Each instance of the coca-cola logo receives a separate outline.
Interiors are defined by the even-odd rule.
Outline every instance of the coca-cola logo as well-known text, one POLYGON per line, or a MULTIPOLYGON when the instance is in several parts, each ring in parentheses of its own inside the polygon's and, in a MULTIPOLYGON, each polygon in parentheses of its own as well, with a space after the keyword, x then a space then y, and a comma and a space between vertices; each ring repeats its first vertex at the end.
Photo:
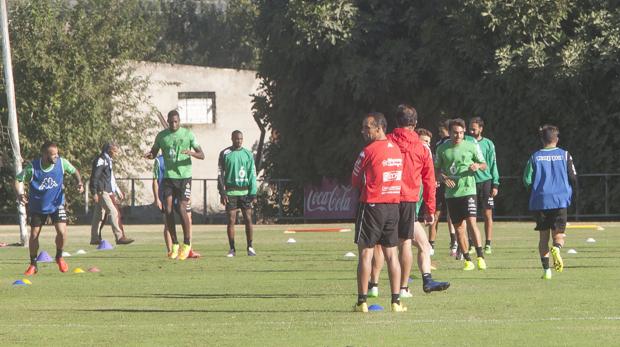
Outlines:
POLYGON ((350 193, 353 187, 348 186, 336 185, 330 190, 318 190, 312 189, 308 192, 305 205, 306 211, 311 212, 319 211, 326 212, 345 212, 353 210, 353 201, 350 193))

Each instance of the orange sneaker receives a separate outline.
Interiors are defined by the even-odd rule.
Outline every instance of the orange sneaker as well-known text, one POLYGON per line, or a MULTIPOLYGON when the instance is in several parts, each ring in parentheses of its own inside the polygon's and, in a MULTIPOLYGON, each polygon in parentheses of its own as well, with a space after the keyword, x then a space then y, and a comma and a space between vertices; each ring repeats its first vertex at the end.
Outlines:
POLYGON ((201 254, 197 252, 192 249, 191 249, 189 253, 188 258, 200 258, 201 256, 201 254))
POLYGON ((29 276, 36 274, 38 271, 38 269, 36 265, 32 264, 30 264, 26 271, 25 270, 24 275, 29 276))
POLYGON ((67 264, 62 257, 57 259, 56 260, 57 266, 58 264, 59 271, 64 273, 68 271, 69 269, 68 265, 67 264))

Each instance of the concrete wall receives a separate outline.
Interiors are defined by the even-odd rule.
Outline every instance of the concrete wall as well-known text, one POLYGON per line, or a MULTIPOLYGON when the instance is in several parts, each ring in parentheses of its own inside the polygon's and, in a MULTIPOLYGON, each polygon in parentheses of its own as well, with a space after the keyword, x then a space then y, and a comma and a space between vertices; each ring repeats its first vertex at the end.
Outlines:
MULTIPOLYGON (((260 131, 252 116, 251 94, 256 93, 259 83, 255 71, 215 68, 170 64, 143 62, 137 62, 135 75, 147 78, 151 81, 147 93, 151 103, 166 117, 166 114, 177 106, 179 92, 215 92, 216 104, 216 124, 180 124, 192 130, 205 153, 205 160, 193 159, 193 179, 216 179, 218 154, 221 150, 231 145, 230 135, 233 130, 241 130, 244 135, 244 147, 251 149, 259 143, 260 131)), ((216 181, 210 181, 207 186, 208 208, 210 213, 223 212, 223 206, 219 205, 216 181)), ((151 181, 144 181, 142 187, 136 186, 137 194, 136 205, 152 204, 151 181)), ((203 212, 203 183, 195 181, 192 187, 192 204, 195 212, 203 212)), ((137 172, 130 177, 152 178, 151 172, 137 172)), ((144 139, 149 146, 153 144, 154 138, 144 139)))

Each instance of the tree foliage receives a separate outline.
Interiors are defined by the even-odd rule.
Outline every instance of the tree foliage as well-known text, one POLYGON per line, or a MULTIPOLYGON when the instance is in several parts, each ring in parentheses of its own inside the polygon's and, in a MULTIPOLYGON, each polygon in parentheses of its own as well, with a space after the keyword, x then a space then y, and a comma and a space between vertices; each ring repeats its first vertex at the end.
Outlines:
MULTIPOLYGON (((28 1, 11 3, 10 14, 10 27, 17 112, 19 117, 19 138, 24 159, 38 158, 40 145, 46 140, 58 142, 61 155, 73 163, 87 177, 89 173, 91 161, 104 141, 114 140, 123 146, 124 154, 116 169, 121 172, 130 165, 140 165, 143 161, 139 160, 143 135, 152 131, 155 117, 140 118, 135 115, 144 113, 138 107, 145 102, 143 94, 147 82, 131 75, 129 60, 140 59, 153 51, 157 30, 154 22, 149 19, 146 4, 136 0, 80 0, 69 6, 65 1, 28 1)), ((11 185, 13 175, 6 169, 2 190, 6 201, 14 201, 11 185)), ((1 98, 3 124, 6 124, 6 98, 1 98)), ((81 202, 71 189, 72 202, 81 202)), ((4 205, 6 209, 13 210, 13 205, 4 205)))
POLYGON ((155 51, 149 56, 149 60, 172 63, 229 68, 243 68, 250 69, 255 68, 258 57, 254 33, 254 20, 257 15, 257 8, 252 0, 229 0, 225 7, 194 0, 161 0, 156 16, 161 24, 160 35, 155 51))
MULTIPOLYGON (((337 0, 303 1, 261 0, 256 28, 261 56, 258 72, 263 81, 264 95, 257 98, 259 109, 279 137, 267 154, 267 165, 273 177, 290 177, 304 182, 316 180, 322 176, 348 178, 352 163, 362 145, 359 133, 362 113, 372 110, 384 111, 390 119, 397 103, 412 103, 420 113, 420 125, 434 130, 439 119, 480 116, 486 120, 485 135, 495 141, 501 175, 520 175, 527 157, 540 146, 537 131, 543 123, 557 124, 561 130, 561 145, 573 154, 579 172, 617 172, 619 138, 613 134, 620 124, 619 100, 616 95, 619 88, 620 10, 614 1, 576 0, 547 1, 461 0, 337 0)), ((501 205, 504 213, 524 210, 524 192, 518 179, 503 183, 501 205)), ((599 191, 581 195, 582 206, 592 210, 602 204, 599 191)))

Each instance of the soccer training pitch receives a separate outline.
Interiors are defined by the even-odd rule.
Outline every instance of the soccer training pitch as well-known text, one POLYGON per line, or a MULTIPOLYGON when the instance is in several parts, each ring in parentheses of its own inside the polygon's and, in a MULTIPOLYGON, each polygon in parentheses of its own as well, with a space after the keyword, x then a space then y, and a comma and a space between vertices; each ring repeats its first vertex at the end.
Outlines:
MULTIPOLYGON (((422 293, 419 271, 415 268, 412 287, 413 298, 402 300, 410 311, 403 313, 390 313, 386 267, 381 277, 379 299, 369 299, 369 304, 381 304, 388 311, 355 314, 351 309, 356 300, 356 258, 345 258, 343 254, 352 251, 357 255, 352 233, 308 233, 284 234, 285 225, 256 226, 254 242, 258 257, 245 256, 245 237, 242 226, 236 227, 237 258, 227 258, 228 245, 224 226, 195 225, 194 230, 194 248, 204 256, 199 260, 172 261, 165 258, 160 226, 127 226, 127 235, 137 239, 136 244, 99 252, 89 244, 89 226, 69 226, 68 252, 84 249, 87 253, 66 258, 71 270, 61 274, 54 263, 40 264, 38 274, 31 277, 32 285, 14 287, 11 282, 22 279, 28 263, 27 249, 19 247, 0 248, 0 345, 90 345, 301 346, 351 346, 460 345, 481 346, 586 345, 613 346, 620 342, 620 223, 603 223, 605 230, 569 229, 563 254, 566 269, 548 281, 540 279, 542 272, 537 251, 538 235, 531 223, 496 223, 493 254, 486 256, 489 270, 464 272, 461 263, 448 256, 448 237, 443 223, 436 246, 434 279, 452 282, 447 292, 422 293), (97 266, 102 272, 76 274, 71 271, 78 266, 85 269, 97 266), (577 254, 567 254, 568 249, 575 249, 577 254), (589 238, 596 239, 595 243, 585 242, 589 238), (286 243, 292 237, 297 243, 286 243)), ((41 248, 54 256, 53 226, 45 226, 41 236, 41 248)), ((18 237, 17 227, 1 226, 0 241, 13 243, 18 237)), ((109 241, 113 236, 107 226, 103 233, 109 241)))

